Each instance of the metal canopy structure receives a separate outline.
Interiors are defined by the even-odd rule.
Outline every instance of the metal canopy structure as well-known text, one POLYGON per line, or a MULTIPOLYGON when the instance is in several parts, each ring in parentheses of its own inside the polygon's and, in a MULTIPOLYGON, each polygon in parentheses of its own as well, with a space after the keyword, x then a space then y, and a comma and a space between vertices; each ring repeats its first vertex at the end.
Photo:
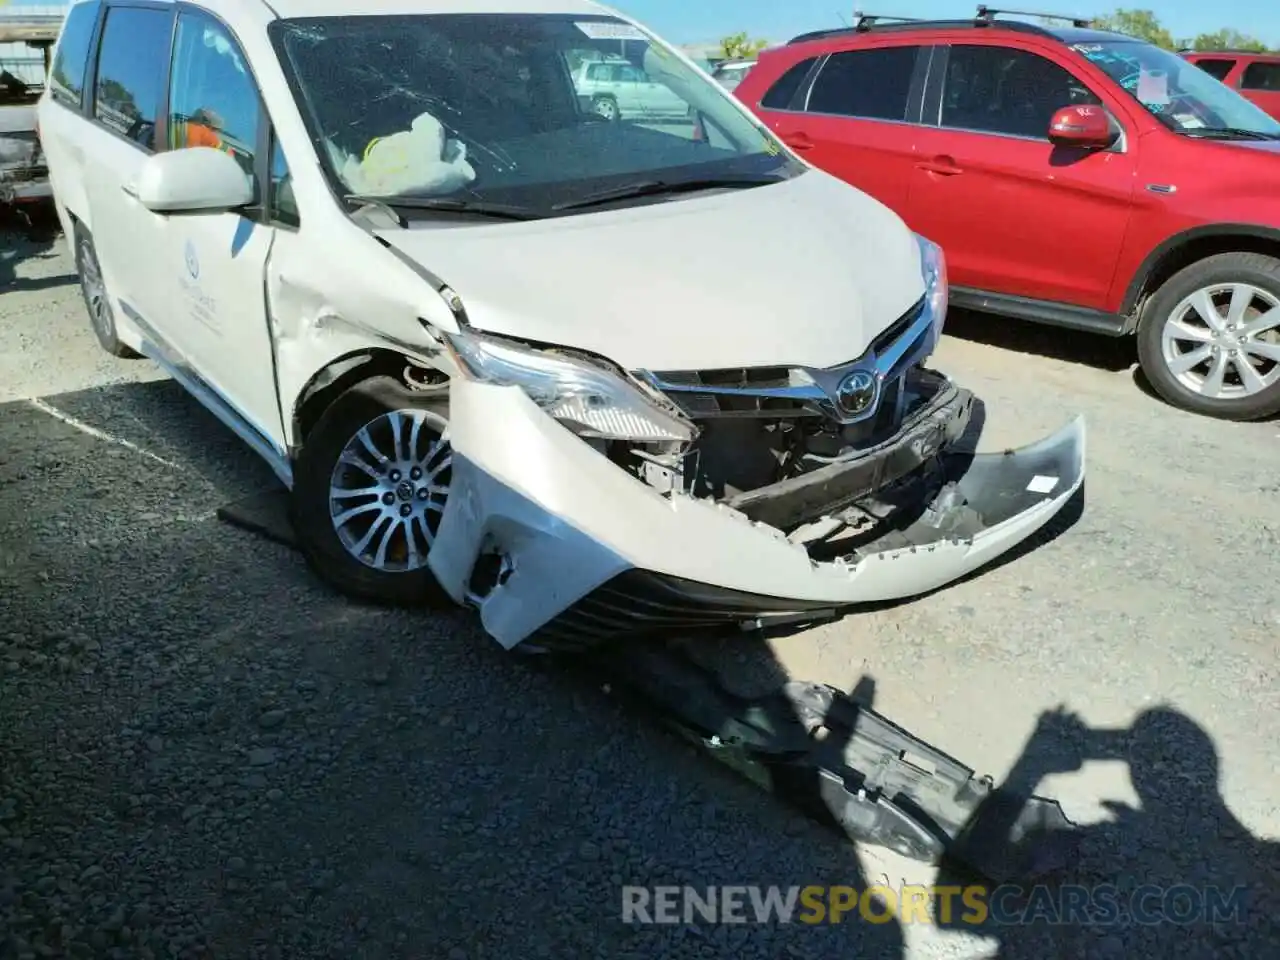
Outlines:
POLYGON ((60 32, 62 23, 61 18, 43 18, 11 19, 0 17, 0 43, 24 43, 34 46, 49 46, 55 42, 60 32))

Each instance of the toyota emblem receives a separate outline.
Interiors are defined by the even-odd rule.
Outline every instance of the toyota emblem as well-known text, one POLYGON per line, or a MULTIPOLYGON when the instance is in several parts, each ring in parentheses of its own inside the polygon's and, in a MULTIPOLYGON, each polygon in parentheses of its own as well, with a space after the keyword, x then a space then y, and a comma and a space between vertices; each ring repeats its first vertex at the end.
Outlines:
POLYGON ((836 401, 841 411, 847 415, 857 415, 865 412, 872 407, 876 398, 876 382, 873 376, 865 371, 856 371, 843 379, 836 390, 836 401))

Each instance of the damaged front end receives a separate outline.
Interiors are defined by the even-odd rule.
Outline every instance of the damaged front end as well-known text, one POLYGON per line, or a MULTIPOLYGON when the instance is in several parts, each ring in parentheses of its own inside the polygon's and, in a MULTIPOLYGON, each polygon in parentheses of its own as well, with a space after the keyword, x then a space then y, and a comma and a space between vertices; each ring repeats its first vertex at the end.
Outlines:
POLYGON ((922 365, 938 343, 946 310, 945 278, 938 269, 921 299, 854 361, 824 369, 779 366, 729 370, 622 372, 597 359, 469 332, 442 335, 459 369, 451 387, 450 438, 454 451, 451 489, 429 561, 446 592, 479 609, 485 629, 507 649, 522 643, 548 649, 577 649, 636 634, 726 626, 759 627, 832 618, 857 605, 909 598, 932 591, 973 572, 1027 539, 1058 513, 1083 482, 1085 432, 1079 418, 1055 435, 1022 450, 975 455, 981 405, 970 393, 922 365))

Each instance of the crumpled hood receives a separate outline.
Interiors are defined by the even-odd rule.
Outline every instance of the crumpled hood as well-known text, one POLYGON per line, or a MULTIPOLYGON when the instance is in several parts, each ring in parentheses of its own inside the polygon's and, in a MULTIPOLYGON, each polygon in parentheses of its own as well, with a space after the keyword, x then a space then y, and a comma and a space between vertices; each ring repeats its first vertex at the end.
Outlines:
POLYGON ((532 222, 415 221, 408 229, 381 230, 378 234, 459 293, 472 326, 478 330, 594 352, 628 369, 669 370, 769 365, 833 366, 859 357, 875 337, 908 310, 924 293, 918 246, 900 218, 881 203, 822 172, 813 169, 780 184, 532 222))

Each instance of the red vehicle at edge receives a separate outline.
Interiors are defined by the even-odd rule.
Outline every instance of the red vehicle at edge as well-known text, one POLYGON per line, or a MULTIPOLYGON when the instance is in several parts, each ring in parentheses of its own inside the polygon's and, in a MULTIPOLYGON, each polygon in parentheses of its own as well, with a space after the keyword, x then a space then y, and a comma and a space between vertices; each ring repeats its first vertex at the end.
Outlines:
POLYGON ((881 200, 946 251, 954 305, 1103 335, 1136 336, 1141 367, 1156 390, 1171 404, 1209 416, 1241 421, 1280 414, 1280 122, 1177 54, 1120 35, 1088 29, 1080 20, 1060 29, 998 19, 982 6, 973 20, 890 23, 864 16, 856 27, 808 34, 764 53, 734 93, 804 159, 881 200))
POLYGON ((1182 51, 1182 56, 1228 86, 1239 90, 1243 96, 1256 104, 1274 117, 1280 119, 1280 54, 1225 50, 1209 52, 1182 51))

